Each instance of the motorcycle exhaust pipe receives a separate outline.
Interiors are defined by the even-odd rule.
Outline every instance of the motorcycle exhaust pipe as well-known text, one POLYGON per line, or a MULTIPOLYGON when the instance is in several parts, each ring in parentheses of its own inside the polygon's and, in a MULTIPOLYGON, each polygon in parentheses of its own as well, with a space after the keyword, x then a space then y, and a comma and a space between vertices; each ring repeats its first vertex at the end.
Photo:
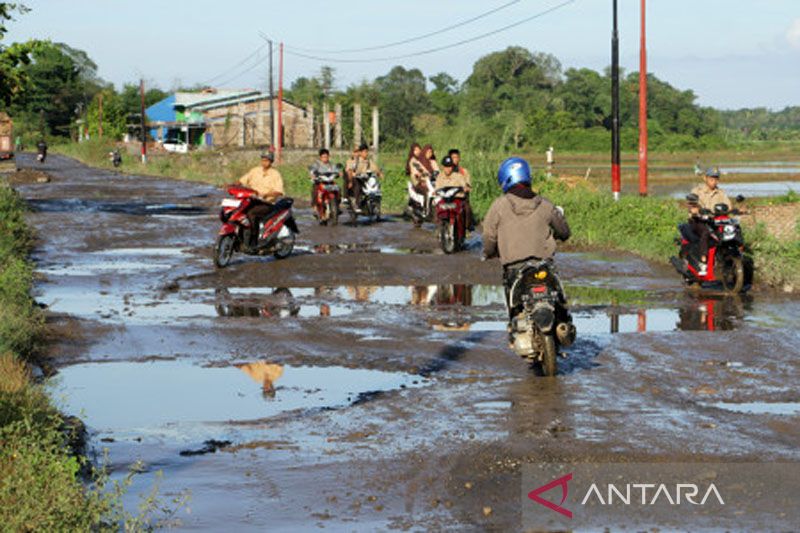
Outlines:
POLYGON ((562 322, 557 325, 556 330, 556 334, 560 344, 564 347, 567 347, 573 344, 576 337, 576 328, 572 323, 562 322))

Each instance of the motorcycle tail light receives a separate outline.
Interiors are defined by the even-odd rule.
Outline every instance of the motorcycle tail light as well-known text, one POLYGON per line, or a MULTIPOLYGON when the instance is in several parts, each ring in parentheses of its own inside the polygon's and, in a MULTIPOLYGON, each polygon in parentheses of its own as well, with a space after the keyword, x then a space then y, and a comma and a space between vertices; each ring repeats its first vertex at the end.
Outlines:
POLYGON ((538 285, 540 286, 534 286, 531 288, 531 292, 537 294, 543 293, 547 291, 547 287, 543 285, 538 285))

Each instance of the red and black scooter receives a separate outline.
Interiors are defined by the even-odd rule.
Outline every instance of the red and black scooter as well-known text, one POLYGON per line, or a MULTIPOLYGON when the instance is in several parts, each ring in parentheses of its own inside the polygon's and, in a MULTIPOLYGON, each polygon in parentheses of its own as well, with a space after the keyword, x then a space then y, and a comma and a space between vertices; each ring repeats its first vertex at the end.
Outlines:
POLYGON ((443 251, 448 255, 462 249, 466 235, 466 213, 463 195, 464 189, 460 187, 446 187, 436 191, 434 201, 439 229, 439 240, 443 251))
POLYGON ((340 190, 336 182, 339 172, 333 172, 329 173, 317 173, 314 177, 314 207, 316 217, 321 225, 327 225, 329 224, 334 226, 338 224, 340 197, 340 190))
POLYGON ((292 253, 295 241, 295 236, 299 231, 292 214, 293 199, 284 197, 279 199, 273 206, 273 210, 266 219, 261 220, 258 228, 252 228, 245 212, 256 203, 263 203, 252 189, 238 185, 228 186, 228 194, 233 197, 222 200, 220 218, 223 224, 218 234, 214 250, 214 263, 220 269, 228 265, 235 251, 251 255, 263 255, 272 254, 278 259, 286 258, 292 253), (257 231, 257 239, 252 239, 252 231, 257 231))
MULTIPOLYGON (((700 260, 699 239, 687 222, 678 226, 680 236, 674 240, 680 246, 679 257, 671 257, 671 262, 675 268, 683 277, 685 283, 690 286, 709 288, 721 287, 727 293, 740 293, 745 286, 744 255, 744 243, 739 220, 731 216, 739 214, 739 209, 729 210, 728 205, 720 203, 714 206, 713 210, 702 209, 699 216, 709 226, 710 234, 706 273, 701 276, 699 264, 700 260)), ((690 195, 686 198, 691 202, 698 200, 690 195)), ((736 200, 740 202, 745 199, 739 195, 736 200)))

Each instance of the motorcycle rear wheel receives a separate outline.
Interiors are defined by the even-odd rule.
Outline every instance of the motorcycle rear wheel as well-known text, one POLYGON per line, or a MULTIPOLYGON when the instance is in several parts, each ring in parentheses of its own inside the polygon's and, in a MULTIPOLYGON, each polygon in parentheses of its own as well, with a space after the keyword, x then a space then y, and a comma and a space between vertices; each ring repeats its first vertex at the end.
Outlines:
POLYGON ((553 335, 549 334, 545 335, 541 333, 542 337, 541 367, 543 375, 547 377, 552 377, 556 375, 557 369, 557 364, 558 352, 553 335))
POLYGON ((229 264, 233 254, 235 246, 235 237, 232 233, 225 235, 221 235, 217 238, 214 249, 214 263, 217 268, 224 268, 229 264))

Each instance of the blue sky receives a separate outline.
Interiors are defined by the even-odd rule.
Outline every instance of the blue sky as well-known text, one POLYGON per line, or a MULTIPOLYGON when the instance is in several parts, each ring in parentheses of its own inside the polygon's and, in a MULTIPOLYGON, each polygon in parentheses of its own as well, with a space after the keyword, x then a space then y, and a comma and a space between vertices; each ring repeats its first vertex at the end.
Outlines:
MULTIPOLYGON (((287 52, 293 47, 335 50, 384 44, 428 33, 509 2, 505 0, 406 0, 400 3, 382 0, 310 1, 180 0, 22 0, 32 11, 11 24, 5 42, 46 37, 87 51, 99 66, 99 75, 118 84, 141 77, 166 89, 210 80, 228 87, 266 87, 266 56, 263 50, 239 67, 225 72, 262 46, 261 32, 286 42, 287 52)), ((776 109, 800 103, 800 0, 648 0, 648 70, 679 88, 693 88, 701 104, 724 108, 764 106, 776 109)), ((577 0, 561 9, 500 34, 437 53, 401 60, 351 64, 335 64, 339 87, 385 73, 395 64, 419 68, 428 76, 444 70, 463 81, 475 61, 485 54, 514 44, 556 55, 565 67, 603 68, 609 64, 611 0, 577 0)), ((459 41, 509 24, 559 4, 565 0, 523 0, 471 25, 427 39, 388 49, 357 54, 320 54, 343 58, 356 57, 375 58, 411 53, 459 41)), ((626 70, 638 70, 639 0, 620 0, 621 64, 626 70)), ((286 85, 299 76, 315 74, 323 63, 286 54, 285 70, 286 85)))

